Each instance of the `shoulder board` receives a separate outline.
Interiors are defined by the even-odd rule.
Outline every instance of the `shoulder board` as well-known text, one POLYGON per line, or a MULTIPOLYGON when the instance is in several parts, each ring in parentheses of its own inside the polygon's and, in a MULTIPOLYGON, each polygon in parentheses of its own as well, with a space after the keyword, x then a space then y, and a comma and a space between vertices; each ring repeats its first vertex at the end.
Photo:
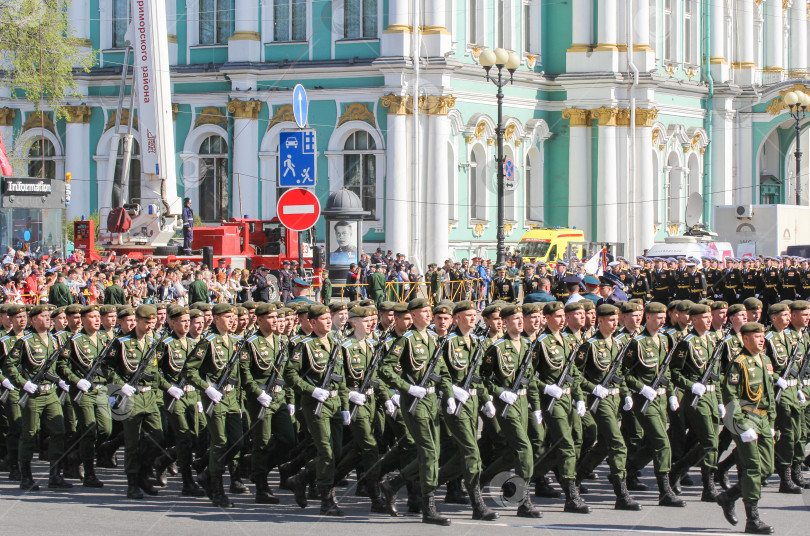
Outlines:
POLYGON ((313 339, 312 335, 299 341, 301 344, 306 343, 313 339))
POLYGON ((409 338, 413 336, 413 332, 409 330, 404 335, 405 338, 409 338))
POLYGON ((124 335, 126 336, 119 337, 118 341, 123 342, 130 340, 131 338, 131 336, 130 335, 124 335))
POLYGON ((168 335, 164 337, 161 342, 164 344, 168 343, 174 340, 174 339, 172 336, 168 335))
POLYGON ((505 341, 504 337, 499 339, 493 342, 493 345, 497 345, 505 341))
POLYGON ((389 336, 386 340, 385 338, 385 343, 389 343, 394 341, 395 339, 395 337, 393 336, 389 336))
MULTIPOLYGON (((75 340, 79 338, 81 334, 82 333, 78 333, 70 337, 72 339, 70 340, 75 340)), ((4 340, 2 339, 0 339, 0 340, 4 340)))
POLYGON ((666 328, 665 333, 671 335, 677 331, 674 327, 671 327, 667 329, 666 328))
POLYGON ((687 341, 689 341, 694 338, 695 335, 693 334, 689 334, 682 340, 687 341))
POLYGON ((205 336, 205 340, 210 341, 211 341, 217 336, 213 333, 209 333, 209 334, 205 336))
POLYGON ((232 334, 229 336, 235 339, 236 340, 241 341, 245 338, 243 336, 235 335, 236 334, 232 334))
POLYGON ((353 340, 349 339, 345 341, 340 345, 344 348, 350 348, 352 344, 352 341, 353 340))
POLYGON ((438 336, 438 335, 433 329, 429 329, 427 330, 429 334, 434 336, 438 336))
POLYGON ((21 340, 27 340, 33 336, 33 333, 29 333, 21 338, 23 339, 21 340))
POLYGON ((593 337, 587 340, 588 343, 593 343, 597 341, 598 339, 597 337, 593 337))
POLYGON ((735 359, 734 362, 740 364, 744 364, 745 362, 745 355, 744 353, 740 353, 735 359))
POLYGON ((773 337, 774 333, 772 332, 768 332, 765 336, 766 339, 769 340, 773 337))
POLYGON ((66 329, 63 329, 58 332, 52 334, 57 337, 66 331, 66 329))
POLYGON ((255 334, 248 338, 248 342, 252 342, 256 340, 257 339, 259 335, 257 334, 255 334))
POLYGON ((538 337, 539 341, 543 341, 548 335, 548 333, 544 333, 538 337))
POLYGON ((646 336, 642 334, 640 335, 638 335, 635 337, 634 338, 635 341, 639 341, 643 340, 646 336))
POLYGON ((0 338, 0 342, 2 342, 10 338, 10 335, 5 335, 1 337, 0 338))
POLYGON ((454 332, 451 332, 453 333, 449 333, 446 337, 446 340, 450 340, 455 338, 458 337, 458 334, 454 332))

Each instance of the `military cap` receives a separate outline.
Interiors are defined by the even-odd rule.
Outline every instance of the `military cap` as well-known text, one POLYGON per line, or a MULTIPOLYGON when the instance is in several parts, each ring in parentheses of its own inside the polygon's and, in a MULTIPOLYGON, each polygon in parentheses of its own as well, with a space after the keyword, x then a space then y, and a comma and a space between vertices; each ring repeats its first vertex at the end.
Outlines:
POLYGON ((293 283, 298 287, 309 287, 310 285, 309 283, 302 279, 297 277, 293 279, 293 283))
POLYGON ((197 301, 199 302, 195 302, 190 305, 190 308, 201 310, 200 307, 200 305, 206 305, 206 302, 205 302, 197 301))
POLYGON ((359 300, 358 305, 359 305, 363 307, 367 307, 372 306, 376 308, 374 300, 369 299, 359 300))
MULTIPOLYGON (((198 305, 194 307, 204 312, 206 312, 213 311, 214 307, 212 304, 205 303, 201 303, 198 305)), ((218 304, 221 305, 229 305, 227 304, 218 304)))
POLYGON ((117 315, 119 319, 134 315, 135 315, 135 309, 129 306, 127 306, 118 310, 117 315))
POLYGON ((10 316, 15 316, 25 311, 25 307, 21 304, 12 304, 6 304, 6 314, 10 316))
POLYGON ((503 305, 499 303, 493 303, 485 308, 482 313, 482 317, 488 317, 495 313, 500 313, 503 308, 503 305))
POLYGON ((81 314, 83 306, 79 304, 74 304, 67 306, 65 309, 65 313, 69 315, 76 314, 81 314))
MULTIPOLYGON (((43 304, 38 305, 34 305, 29 312, 29 316, 35 316, 40 314, 44 312, 48 312, 54 309, 54 305, 43 304)), ((9 316, 13 316, 17 313, 12 313, 10 308, 9 316)))
POLYGON ((711 310, 714 311, 725 309, 728 309, 728 303, 724 301, 718 300, 719 301, 714 301, 710 306, 711 310))
POLYGON ((507 267, 504 265, 500 265, 496 267, 496 271, 500 271, 503 270, 505 271, 507 267))
POLYGON ((598 317, 609 316, 615 315, 619 313, 619 309, 614 305, 605 303, 606 304, 599 305, 596 309, 598 317))
POLYGON ((238 306, 234 308, 237 315, 238 316, 244 316, 249 314, 249 310, 242 306, 238 306))
POLYGON ((324 305, 316 303, 309 305, 307 314, 309 319, 313 319, 318 317, 324 314, 330 314, 330 309, 324 305))
POLYGON ((173 319, 189 313, 189 309, 185 307, 181 306, 176 306, 168 309, 168 316, 173 319))
POLYGON ((690 300, 681 300, 676 307, 679 312, 690 312, 692 307, 696 304, 690 300))
POLYGON ((741 334, 758 333, 764 333, 765 329, 763 325, 757 322, 747 322, 741 327, 740 332, 741 334))
POLYGON ((475 310, 476 308, 475 303, 471 301, 467 300, 468 301, 462 301, 454 305, 452 309, 452 314, 457 314, 471 310, 475 310))
POLYGON ((278 311, 275 304, 269 303, 261 303, 256 306, 255 311, 256 316, 262 316, 278 311))
POLYGON ((626 314, 633 313, 639 311, 643 311, 644 309, 643 305, 636 302, 626 301, 621 303, 619 307, 622 314, 626 314))
POLYGON ((310 305, 312 305, 309 303, 298 303, 300 304, 296 304, 296 308, 295 311, 297 315, 306 314, 308 314, 310 305))
POLYGON ((612 279, 605 276, 600 276, 599 279, 599 285, 602 286, 607 286, 614 287, 616 286, 616 282, 612 279))
POLYGON ((369 308, 358 305, 349 310, 349 318, 365 318, 373 316, 375 314, 373 310, 369 308))
POLYGON ((92 312, 97 312, 100 310, 100 306, 96 305, 90 305, 83 307, 81 311, 81 315, 83 316, 92 312))
POLYGON ((155 304, 154 305, 155 309, 158 311, 167 309, 167 304, 160 302, 155 304))
MULTIPOLYGON (((278 300, 277 301, 271 302, 277 309, 284 306, 284 304, 282 301, 278 300)), ((293 302, 293 306, 294 305, 300 302, 293 302)))
POLYGON ((680 300, 671 300, 667 305, 667 310, 669 311, 673 310, 677 310, 677 306, 680 304, 680 300))
POLYGON ((438 267, 436 263, 430 263, 428 266, 428 268, 436 268, 438 267))
POLYGON ((193 308, 189 310, 189 315, 190 319, 198 318, 204 316, 204 313, 198 309, 193 309, 193 308))
POLYGON ((395 313, 396 314, 404 314, 409 312, 408 305, 407 303, 403 302, 399 303, 395 303, 392 308, 392 309, 395 313))
POLYGON ((10 304, 2 303, 4 304, 0 304, 0 314, 7 314, 7 309, 10 304))
POLYGON ((417 298, 409 301, 407 307, 409 311, 429 307, 430 305, 427 299, 421 298, 417 298))
POLYGON ((714 302, 714 300, 710 298, 703 298, 697 303, 705 305, 712 307, 711 306, 714 302))
POLYGON ((258 305, 256 302, 252 301, 247 301, 242 303, 242 306, 250 311, 253 310, 257 309, 258 305))
POLYGON ((226 303, 218 303, 213 306, 211 310, 213 315, 221 315, 229 313, 234 313, 235 309, 233 305, 226 303))
MULTIPOLYGON (((556 301, 551 301, 553 302, 548 302, 543 305, 543 315, 551 315, 559 311, 564 309, 562 302, 556 301)), ((503 312, 502 315, 503 317, 503 312)))
POLYGON ((286 307, 282 307, 276 309, 277 312, 279 317, 284 316, 290 315, 294 315, 295 311, 293 309, 286 307))
POLYGON ((576 303, 580 303, 583 307, 585 311, 587 311, 594 310, 596 307, 595 303, 591 300, 589 299, 580 300, 580 301, 576 303))
POLYGON ((621 263, 617 260, 618 261, 613 261, 609 263, 608 262, 608 267, 616 267, 620 265, 621 263))
POLYGON ((658 302, 651 302, 646 305, 645 310, 646 314, 651 314, 666 313, 667 311, 666 305, 662 303, 658 302))
POLYGON ((526 316, 536 313, 542 313, 543 309, 544 303, 540 302, 534 302, 532 303, 524 303, 522 307, 523 309, 523 315, 526 316))
POLYGON ((727 316, 730 317, 739 313, 742 312, 746 311, 745 307, 741 304, 737 303, 738 304, 733 304, 728 307, 727 316))
POLYGON ((344 310, 348 310, 349 309, 348 304, 341 302, 334 302, 329 305, 329 311, 332 313, 336 313, 344 310))
POLYGON ((768 314, 771 315, 779 314, 789 310, 788 306, 784 304, 776 303, 778 304, 771 305, 768 309, 768 314))
POLYGON ((785 299, 778 302, 786 305, 789 307, 793 300, 785 299))
POLYGON ((567 266, 567 262, 564 260, 558 260, 554 262, 556 265, 567 266))
POLYGON ((573 275, 566 276, 562 281, 566 284, 575 284, 579 285, 582 281, 577 276, 572 274, 573 275))
POLYGON ((350 310, 354 307, 360 305, 360 301, 358 300, 354 300, 347 303, 346 304, 346 309, 349 310, 350 310))
POLYGON ((803 300, 796 300, 791 303, 789 307, 790 307, 791 311, 801 311, 805 310, 810 309, 810 302, 803 300))
POLYGON ((151 305, 141 305, 135 309, 135 316, 140 319, 151 319, 156 317, 157 310, 155 306, 151 305))
POLYGON ((115 305, 105 304, 107 305, 104 305, 100 306, 99 310, 102 315, 104 315, 117 312, 117 309, 115 305))
POLYGON ((746 310, 754 310, 763 308, 763 302, 755 297, 749 297, 743 301, 743 305, 745 306, 746 310))
POLYGON ((518 305, 511 305, 511 304, 502 308, 500 314, 502 319, 504 319, 519 313, 522 313, 522 306, 518 305))
POLYGON ((393 308, 396 304, 396 302, 390 301, 384 301, 380 303, 379 310, 381 312, 386 312, 393 311, 393 308))
POLYGON ((689 315, 692 316, 699 315, 712 312, 709 306, 701 304, 693 304, 689 311, 689 315))

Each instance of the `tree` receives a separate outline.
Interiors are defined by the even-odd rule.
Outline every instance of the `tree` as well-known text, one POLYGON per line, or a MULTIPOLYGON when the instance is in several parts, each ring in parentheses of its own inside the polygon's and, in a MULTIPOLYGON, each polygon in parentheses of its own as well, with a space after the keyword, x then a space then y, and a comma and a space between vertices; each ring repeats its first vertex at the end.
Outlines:
POLYGON ((87 72, 95 63, 95 54, 82 52, 73 37, 73 33, 68 14, 71 0, 0 0, 0 63, 7 69, 3 72, 2 83, 13 92, 22 92, 27 100, 35 105, 38 112, 45 107, 53 109, 56 118, 66 117, 66 112, 63 107, 68 97, 80 97, 73 76, 74 72, 87 72))

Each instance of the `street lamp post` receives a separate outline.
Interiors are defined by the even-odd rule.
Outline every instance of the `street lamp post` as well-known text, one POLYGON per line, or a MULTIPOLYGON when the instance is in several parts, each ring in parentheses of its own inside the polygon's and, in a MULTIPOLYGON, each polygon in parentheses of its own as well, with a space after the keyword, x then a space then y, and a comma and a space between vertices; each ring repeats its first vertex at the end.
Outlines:
POLYGON ((505 261, 504 202, 504 170, 503 137, 504 132, 503 121, 503 93, 502 88, 506 85, 512 83, 513 75, 520 64, 520 56, 501 48, 482 51, 479 56, 479 62, 486 72, 486 80, 494 83, 497 88, 497 109, 498 121, 496 129, 497 145, 497 156, 496 160, 497 170, 497 265, 502 265, 505 261), (509 80, 505 79, 503 75, 504 68, 509 72, 509 80), (493 66, 497 68, 497 77, 490 72, 493 66))
POLYGON ((799 90, 786 93, 783 99, 788 108, 789 112, 795 123, 796 138, 795 165, 796 187, 795 197, 797 206, 801 204, 801 159, 802 155, 800 143, 800 122, 805 118, 807 109, 810 105, 810 96, 802 91, 799 90))

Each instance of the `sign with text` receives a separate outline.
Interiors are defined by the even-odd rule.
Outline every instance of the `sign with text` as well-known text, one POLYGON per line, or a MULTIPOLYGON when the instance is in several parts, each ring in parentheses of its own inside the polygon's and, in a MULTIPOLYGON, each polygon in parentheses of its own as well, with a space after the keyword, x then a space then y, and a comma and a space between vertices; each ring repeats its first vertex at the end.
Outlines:
POLYGON ((52 194, 52 188, 51 179, 35 178, 26 178, 4 177, 2 183, 2 195, 42 196, 46 196, 52 194))
POLYGON ((316 182, 316 136, 314 130, 297 130, 295 131, 283 131, 279 133, 278 182, 278 187, 314 187, 316 182))

